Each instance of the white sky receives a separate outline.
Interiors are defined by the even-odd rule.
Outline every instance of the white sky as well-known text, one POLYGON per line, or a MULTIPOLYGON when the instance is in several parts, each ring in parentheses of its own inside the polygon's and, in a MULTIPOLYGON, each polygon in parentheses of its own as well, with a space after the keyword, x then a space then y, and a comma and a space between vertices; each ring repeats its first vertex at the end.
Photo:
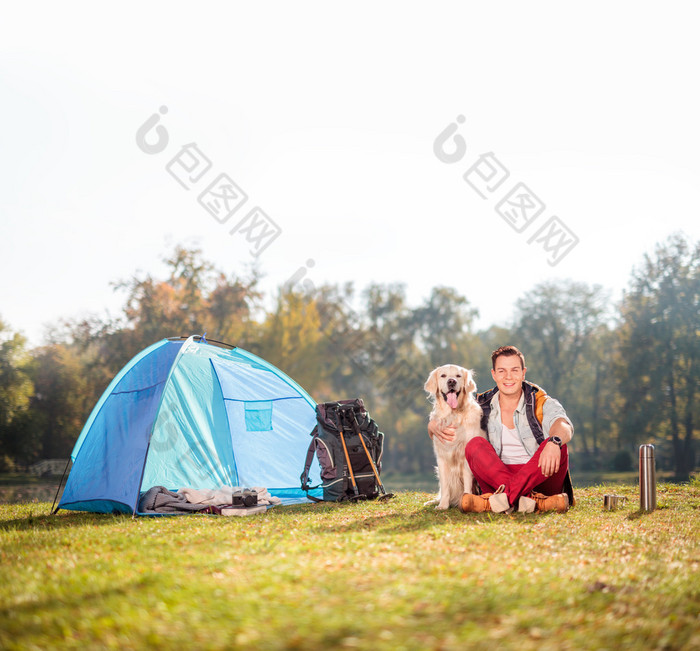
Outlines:
POLYGON ((47 325, 88 313, 117 314, 124 300, 109 284, 140 273, 164 274, 162 259, 178 243, 201 246, 206 257, 227 272, 245 273, 254 259, 243 234, 228 232, 256 205, 280 227, 282 233, 257 257, 268 289, 281 285, 309 260, 315 261, 307 276, 313 283, 354 281, 358 290, 373 282, 406 282, 411 303, 418 304, 436 284, 455 287, 480 313, 479 327, 509 322, 516 299, 541 279, 571 278, 608 287, 616 298, 644 253, 675 230, 700 238, 695 199, 700 161, 697 18, 690 3, 434 2, 213 2, 27 3, 3 3, 0 37, 0 318, 39 345, 47 325), (222 226, 197 201, 198 195, 223 172, 249 196, 245 205, 222 226), (521 234, 496 213, 495 205, 520 181, 547 205, 543 213, 521 234), (550 266, 541 244, 527 240, 554 215, 580 240, 558 264, 550 266), (190 142, 211 161, 211 169, 187 191, 165 169, 190 142), (489 151, 510 176, 484 200, 461 176, 489 151), (448 165, 433 154, 434 139, 459 115, 465 116, 459 132, 467 146, 463 160, 448 165), (162 105, 168 108, 160 120, 170 138, 163 152, 148 155, 136 145, 136 132, 162 105))

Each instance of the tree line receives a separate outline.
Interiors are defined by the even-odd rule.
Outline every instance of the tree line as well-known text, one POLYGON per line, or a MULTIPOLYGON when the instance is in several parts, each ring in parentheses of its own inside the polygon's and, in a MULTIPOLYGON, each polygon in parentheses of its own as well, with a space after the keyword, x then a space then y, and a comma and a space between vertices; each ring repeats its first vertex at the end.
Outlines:
POLYGON ((604 287, 566 280, 537 283, 515 303, 512 325, 475 329, 478 310, 452 287, 435 287, 421 305, 409 306, 403 284, 373 284, 357 292, 352 284, 278 288, 275 297, 264 296, 256 269, 245 275, 227 275, 203 258, 201 250, 178 246, 167 260, 168 277, 138 276, 114 285, 127 296, 117 318, 91 317, 63 322, 49 333, 45 344, 30 350, 24 337, 0 322, 0 470, 21 469, 42 458, 68 458, 87 416, 114 375, 140 350, 164 337, 207 333, 207 338, 235 344, 275 364, 307 389, 317 402, 362 397, 386 437, 384 468, 406 474, 431 472, 434 461, 426 430, 429 407, 422 385, 433 367, 452 362, 474 368, 480 391, 491 387, 490 352, 502 344, 515 344, 525 353, 529 378, 563 403, 576 427, 571 447, 572 469, 632 469, 638 444, 651 442, 657 445, 657 464, 684 478, 694 469, 700 399, 700 244, 676 233, 655 247, 633 271, 622 298, 614 304, 604 287))

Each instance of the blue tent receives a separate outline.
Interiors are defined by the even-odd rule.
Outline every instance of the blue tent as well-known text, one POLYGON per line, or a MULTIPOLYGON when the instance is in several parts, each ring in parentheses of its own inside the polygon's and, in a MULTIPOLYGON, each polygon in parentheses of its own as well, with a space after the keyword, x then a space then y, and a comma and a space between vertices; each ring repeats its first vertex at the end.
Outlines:
MULTIPOLYGON (((216 489, 222 486, 264 487, 284 502, 307 501, 299 481, 315 420, 315 402, 298 384, 274 366, 246 351, 193 336, 187 339, 165 339, 147 348, 135 357, 117 374, 92 411, 76 443, 71 456, 73 465, 58 508, 84 511, 137 513, 140 494, 154 486, 163 486, 171 490, 187 487, 216 489)), ((316 466, 314 482, 320 483, 319 470, 316 466)))

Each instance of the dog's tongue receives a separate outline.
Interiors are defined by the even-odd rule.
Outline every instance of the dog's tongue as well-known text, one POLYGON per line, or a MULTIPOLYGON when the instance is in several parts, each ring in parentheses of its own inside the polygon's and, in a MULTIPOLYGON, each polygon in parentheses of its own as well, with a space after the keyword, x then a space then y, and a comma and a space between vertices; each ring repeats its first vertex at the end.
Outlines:
POLYGON ((458 403, 457 394, 454 392, 448 392, 447 395, 446 400, 448 404, 452 409, 456 409, 457 407, 457 401, 458 403))

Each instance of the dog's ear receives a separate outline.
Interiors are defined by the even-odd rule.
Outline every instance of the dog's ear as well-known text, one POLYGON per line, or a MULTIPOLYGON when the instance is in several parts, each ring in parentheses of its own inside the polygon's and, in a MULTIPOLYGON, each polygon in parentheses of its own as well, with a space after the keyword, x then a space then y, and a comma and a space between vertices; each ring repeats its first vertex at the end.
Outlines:
POLYGON ((471 393, 477 390, 477 387, 474 378, 474 371, 467 369, 463 369, 465 376, 465 387, 466 393, 471 393))
POLYGON ((467 370, 467 383, 466 390, 467 388, 467 393, 471 393, 476 390, 476 382, 474 382, 474 371, 467 370))
POLYGON ((424 389, 428 394, 433 395, 437 394, 438 386, 438 368, 435 368, 430 374, 424 385, 424 389))

